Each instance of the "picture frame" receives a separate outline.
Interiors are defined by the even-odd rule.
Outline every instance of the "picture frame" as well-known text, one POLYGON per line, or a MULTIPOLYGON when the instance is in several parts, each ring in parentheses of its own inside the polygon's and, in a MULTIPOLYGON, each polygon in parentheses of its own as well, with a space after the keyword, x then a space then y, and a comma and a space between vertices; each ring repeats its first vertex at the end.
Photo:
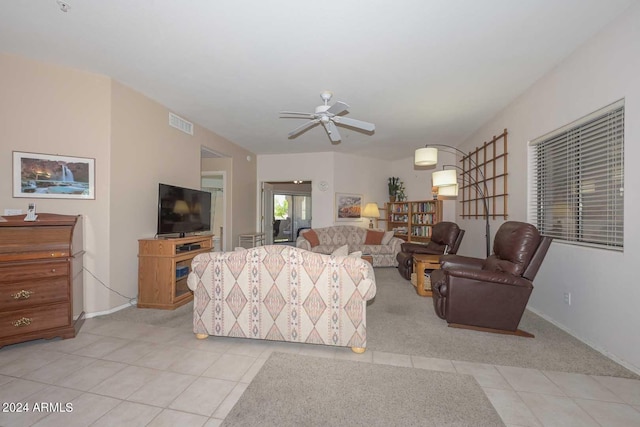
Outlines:
POLYGON ((361 221, 362 217, 362 201, 363 197, 361 194, 341 193, 335 193, 335 221, 361 221))
POLYGON ((13 198, 20 198, 84 199, 95 199, 95 159, 91 158, 13 151, 13 198))

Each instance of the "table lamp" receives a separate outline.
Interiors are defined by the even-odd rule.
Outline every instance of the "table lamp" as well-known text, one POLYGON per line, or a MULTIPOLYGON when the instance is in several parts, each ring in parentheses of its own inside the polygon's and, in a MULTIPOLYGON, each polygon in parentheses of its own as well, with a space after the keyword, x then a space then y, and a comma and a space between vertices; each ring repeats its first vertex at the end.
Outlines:
POLYGON ((369 229, 373 229, 374 228, 373 223, 373 219, 375 218, 379 218, 380 214, 379 209, 377 203, 367 203, 363 211, 362 216, 366 218, 370 218, 369 229))

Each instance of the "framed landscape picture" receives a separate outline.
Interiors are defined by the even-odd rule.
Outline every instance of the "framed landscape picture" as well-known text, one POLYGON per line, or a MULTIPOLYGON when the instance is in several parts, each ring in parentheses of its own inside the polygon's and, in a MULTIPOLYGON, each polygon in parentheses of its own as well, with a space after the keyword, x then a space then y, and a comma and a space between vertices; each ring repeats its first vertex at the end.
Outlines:
POLYGON ((335 221, 360 221, 362 217, 361 215, 362 207, 362 195, 358 194, 339 193, 335 193, 335 221))
POLYGON ((21 152, 13 151, 13 197, 38 198, 86 199, 95 199, 95 159, 34 153, 21 152))

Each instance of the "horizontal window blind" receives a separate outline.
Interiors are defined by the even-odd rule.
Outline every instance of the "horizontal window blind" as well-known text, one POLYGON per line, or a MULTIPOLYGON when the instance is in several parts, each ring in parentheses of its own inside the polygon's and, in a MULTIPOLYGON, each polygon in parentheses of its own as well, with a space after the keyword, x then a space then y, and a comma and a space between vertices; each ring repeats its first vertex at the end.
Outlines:
POLYGON ((530 173, 529 204, 529 216, 531 221, 542 233, 555 239, 575 244, 601 247, 617 250, 623 250, 624 200, 624 102, 619 101, 580 120, 531 142, 529 146, 529 169, 530 173))

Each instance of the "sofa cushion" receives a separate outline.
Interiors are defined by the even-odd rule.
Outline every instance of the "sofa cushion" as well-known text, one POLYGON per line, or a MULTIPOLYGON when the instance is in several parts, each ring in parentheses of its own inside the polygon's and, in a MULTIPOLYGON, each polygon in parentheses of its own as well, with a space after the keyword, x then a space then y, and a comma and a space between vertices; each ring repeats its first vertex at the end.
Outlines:
POLYGON ((309 229, 302 233, 302 235, 310 244, 312 248, 319 245, 320 243, 317 233, 312 229, 309 229))
POLYGON ((378 245, 382 244, 382 240, 384 236, 385 232, 379 231, 368 230, 366 234, 366 236, 364 244, 367 245, 378 245))
POLYGON ((381 242, 382 245, 386 245, 389 244, 389 243, 394 236, 394 231, 388 231, 386 232, 385 232, 381 242))

